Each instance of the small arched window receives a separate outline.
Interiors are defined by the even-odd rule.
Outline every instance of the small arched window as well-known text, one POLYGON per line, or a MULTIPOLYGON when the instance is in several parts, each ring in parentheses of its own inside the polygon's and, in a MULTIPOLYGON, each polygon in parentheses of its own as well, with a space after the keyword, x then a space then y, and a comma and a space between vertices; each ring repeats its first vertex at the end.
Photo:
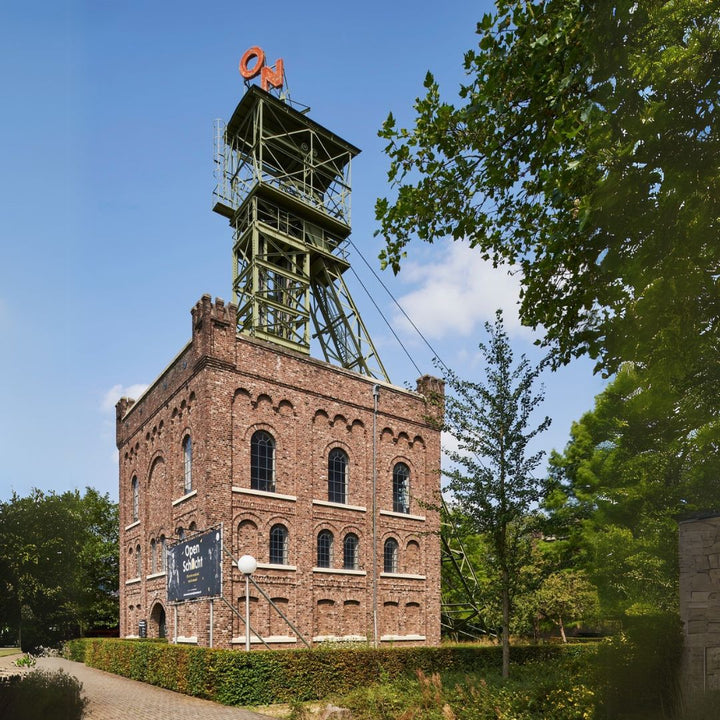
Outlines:
POLYGON ((277 524, 272 527, 270 532, 269 555, 269 560, 271 564, 275 564, 284 565, 288 564, 288 532, 286 527, 281 524, 277 524))
POLYGON ((184 493, 186 494, 192 491, 192 441, 190 435, 186 435, 182 444, 183 451, 184 485, 184 493))
POLYGON ((348 456, 341 448, 333 448, 328 455, 328 501, 338 503, 347 503, 347 497, 348 456))
POLYGON ((330 568, 332 564, 333 538, 333 534, 328 530, 323 530, 318 534, 317 541, 317 567, 326 568, 330 568))
POLYGON ((344 537, 343 546, 343 568, 351 570, 358 569, 358 538, 354 533, 349 533, 344 537))
POLYGON ((397 573, 398 569, 398 542, 393 538, 388 538, 385 543, 383 556, 384 562, 384 572, 389 573, 397 573))
POLYGON ((267 431, 259 430, 254 433, 251 439, 251 489, 271 492, 275 492, 275 440, 267 431))
POLYGON ((131 483, 132 499, 132 521, 134 522, 139 519, 139 483, 137 477, 133 476, 131 483))
POLYGON ((403 463, 398 463, 394 466, 393 473, 393 511, 400 513, 409 513, 409 476, 410 472, 408 466, 403 463))

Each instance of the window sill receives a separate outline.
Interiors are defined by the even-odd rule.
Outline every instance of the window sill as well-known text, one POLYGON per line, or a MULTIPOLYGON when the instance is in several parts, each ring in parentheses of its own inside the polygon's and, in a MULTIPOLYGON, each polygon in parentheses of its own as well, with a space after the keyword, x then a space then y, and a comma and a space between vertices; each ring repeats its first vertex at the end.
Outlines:
POLYGON ((166 575, 165 571, 161 571, 163 572, 157 572, 146 576, 146 580, 151 580, 163 577, 166 575))
POLYGON ((140 520, 137 520, 132 522, 132 523, 125 527, 125 531, 127 531, 140 525, 140 520))
POLYGON ((363 570, 348 569, 340 568, 313 567, 311 571, 319 573, 340 574, 347 575, 366 576, 367 572, 363 570))
POLYGON ((272 570, 291 571, 296 571, 297 567, 293 565, 276 564, 266 563, 258 563, 257 565, 258 569, 272 570))
POLYGON ((335 643, 353 642, 356 643, 358 642, 367 643, 369 638, 363 635, 346 635, 342 636, 330 635, 319 635, 312 637, 312 641, 320 643, 322 642, 335 643))
POLYGON ((403 513, 392 511, 384 510, 380 510, 379 513, 380 515, 406 519, 418 521, 426 521, 426 516, 413 515, 408 513, 403 513))
MULTIPOLYGON (((254 635, 252 635, 250 639, 251 644, 261 644, 263 641, 268 644, 277 643, 297 643, 297 638, 293 636, 281 636, 283 635, 269 636, 261 639, 254 635)), ((239 644, 246 645, 246 636, 240 636, 231 638, 231 644, 239 644)))
POLYGON ((395 573, 381 572, 380 574, 381 579, 382 578, 411 579, 412 580, 425 580, 427 576, 418 574, 395 573))
POLYGON ((176 506, 197 495, 197 490, 192 490, 192 491, 175 500, 172 501, 172 506, 176 506))
POLYGON ((136 584, 141 582, 141 577, 135 577, 137 578, 130 579, 125 581, 125 585, 128 586, 126 585, 136 584))
POLYGON ((325 507, 329 507, 353 511, 358 512, 366 512, 366 507, 350 505, 346 504, 320 500, 312 500, 313 505, 317 505, 325 507))
POLYGON ((232 491, 233 493, 237 493, 282 500, 295 502, 298 498, 296 496, 280 494, 273 492, 250 489, 251 488, 244 488, 233 486, 232 491))
POLYGON ((385 642, 390 641, 394 642, 403 641, 426 641, 426 636, 417 634, 403 635, 396 635, 391 634, 387 635, 381 635, 380 640, 385 642))
POLYGON ((198 641, 197 636, 189 636, 187 637, 183 636, 179 636, 174 640, 178 644, 193 644, 197 645, 198 641))

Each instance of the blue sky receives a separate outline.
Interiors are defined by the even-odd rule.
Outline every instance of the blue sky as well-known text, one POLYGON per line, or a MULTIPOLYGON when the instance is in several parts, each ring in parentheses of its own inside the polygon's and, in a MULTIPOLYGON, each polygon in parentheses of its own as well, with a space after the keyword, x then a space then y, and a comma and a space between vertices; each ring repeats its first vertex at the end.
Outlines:
MULTIPOLYGON (((243 52, 252 45, 262 46, 271 62, 282 56, 292 98, 312 107, 311 117, 363 150, 353 163, 352 241, 376 269, 381 240, 373 237, 375 197, 386 194, 387 163, 377 131, 389 111, 407 124, 427 70, 432 69, 449 99, 462 81, 462 56, 475 43, 474 25, 493 4, 485 1, 330 3, 155 2, 66 1, 5 4, 0 12, 0 50, 4 95, 0 117, 0 316, 2 400, 0 407, 0 499, 35 488, 59 491, 90 486, 117 498, 117 472, 114 439, 114 401, 122 394, 132 394, 154 379, 190 337, 190 309, 203 293, 231 299, 231 232, 225 220, 211 212, 213 120, 229 117, 245 90, 236 67, 243 52)), ((397 279, 386 271, 382 277, 444 360, 462 376, 476 378, 480 368, 476 351, 483 323, 503 306, 516 350, 537 359, 530 333, 515 322, 516 280, 488 267, 462 245, 411 246, 409 260, 397 279)), ((547 449, 564 447, 571 422, 588 409, 604 383, 592 373, 591 361, 579 361, 557 373, 545 375, 545 412, 554 418, 540 445, 547 449)), ((394 383, 414 383, 417 373, 352 276, 350 287, 394 383)), ((423 372, 432 372, 432 353, 406 328, 363 263, 355 257, 354 268, 381 303, 423 372)))

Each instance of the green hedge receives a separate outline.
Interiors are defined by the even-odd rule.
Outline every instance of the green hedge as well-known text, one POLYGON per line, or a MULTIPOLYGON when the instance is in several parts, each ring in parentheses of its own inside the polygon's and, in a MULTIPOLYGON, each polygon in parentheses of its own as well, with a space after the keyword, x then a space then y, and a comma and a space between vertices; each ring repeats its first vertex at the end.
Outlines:
MULTIPOLYGON (((468 672, 501 667, 501 648, 494 646, 453 646, 380 649, 362 648, 321 648, 310 650, 284 650, 244 652, 153 643, 148 641, 86 638, 67 642, 64 653, 66 657, 99 669, 190 695, 214 700, 229 705, 259 705, 281 702, 315 700, 383 680, 413 673, 419 669, 428 674, 442 670, 468 672)), ((553 645, 513 647, 511 653, 513 663, 555 659, 568 649, 553 645)))

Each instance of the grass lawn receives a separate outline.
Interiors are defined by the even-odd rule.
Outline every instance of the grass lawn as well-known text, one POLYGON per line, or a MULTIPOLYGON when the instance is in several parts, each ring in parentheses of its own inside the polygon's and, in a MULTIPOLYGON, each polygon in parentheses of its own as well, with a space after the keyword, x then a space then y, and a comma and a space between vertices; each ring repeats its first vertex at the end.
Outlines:
POLYGON ((0 648, 0 657, 22 653, 20 648, 0 648))

